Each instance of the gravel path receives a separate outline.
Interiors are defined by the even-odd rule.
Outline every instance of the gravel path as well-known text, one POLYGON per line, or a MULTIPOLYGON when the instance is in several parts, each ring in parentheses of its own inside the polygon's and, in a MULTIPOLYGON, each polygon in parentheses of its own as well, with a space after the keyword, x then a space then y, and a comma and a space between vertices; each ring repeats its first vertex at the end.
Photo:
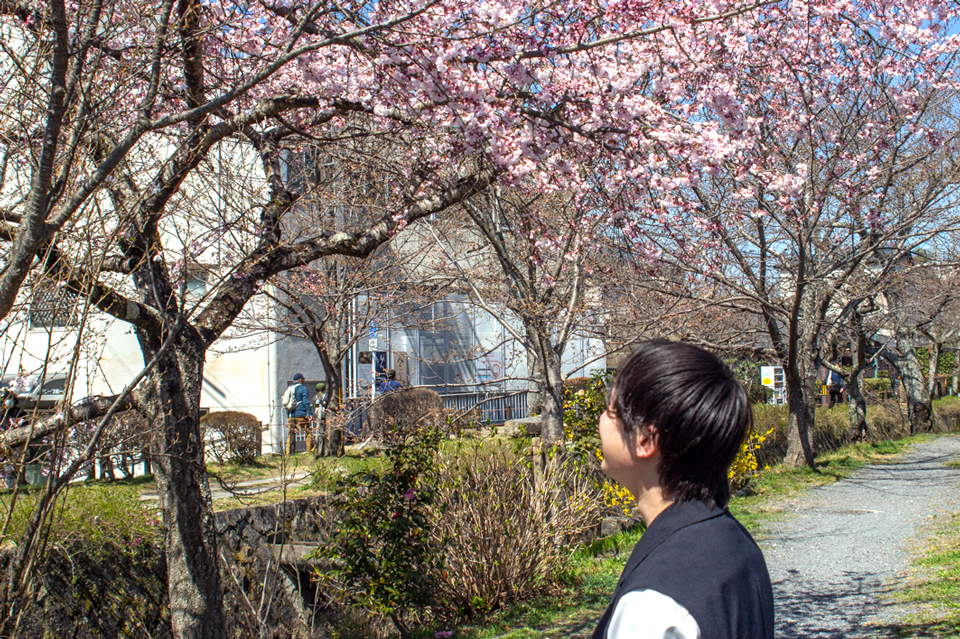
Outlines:
POLYGON ((960 467, 945 467, 945 462, 960 460, 960 436, 947 436, 915 446, 896 464, 863 467, 848 479, 815 490, 783 506, 791 515, 773 525, 758 539, 766 558, 774 588, 778 639, 825 639, 886 637, 885 631, 877 628, 888 621, 878 602, 895 576, 908 565, 910 541, 936 515, 960 511, 960 467))

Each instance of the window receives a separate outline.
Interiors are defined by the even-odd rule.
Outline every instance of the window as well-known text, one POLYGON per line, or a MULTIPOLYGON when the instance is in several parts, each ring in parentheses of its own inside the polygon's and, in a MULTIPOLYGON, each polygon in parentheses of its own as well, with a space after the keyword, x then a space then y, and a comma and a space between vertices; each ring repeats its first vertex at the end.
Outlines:
POLYGON ((69 328, 77 325, 76 309, 79 295, 63 287, 52 285, 37 286, 33 290, 29 313, 30 326, 34 329, 48 329, 69 328))
POLYGON ((187 294, 198 297, 205 295, 207 291, 207 283, 205 274, 191 274, 187 280, 186 285, 187 294))

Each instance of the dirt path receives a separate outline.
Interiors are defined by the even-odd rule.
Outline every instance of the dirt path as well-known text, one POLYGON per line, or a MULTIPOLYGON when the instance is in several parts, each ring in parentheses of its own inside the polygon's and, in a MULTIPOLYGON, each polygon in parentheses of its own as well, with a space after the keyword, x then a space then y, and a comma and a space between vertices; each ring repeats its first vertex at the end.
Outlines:
POLYGON ((937 515, 960 511, 960 467, 944 465, 960 458, 960 437, 948 436, 914 446, 899 463, 861 468, 849 479, 811 491, 784 506, 792 515, 773 525, 758 539, 767 560, 775 593, 778 639, 840 639, 895 636, 883 628, 888 621, 878 602, 898 573, 908 565, 910 541, 937 515))

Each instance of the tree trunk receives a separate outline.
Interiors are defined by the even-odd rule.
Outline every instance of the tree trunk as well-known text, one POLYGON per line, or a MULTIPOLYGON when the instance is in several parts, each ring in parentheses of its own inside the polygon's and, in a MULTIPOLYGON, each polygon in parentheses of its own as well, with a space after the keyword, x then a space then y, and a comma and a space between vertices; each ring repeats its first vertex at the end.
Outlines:
POLYGON ((866 441, 869 437, 869 431, 866 419, 866 404, 863 391, 863 374, 867 361, 867 350, 866 337, 862 325, 862 317, 855 311, 850 321, 856 330, 856 338, 852 344, 853 358, 851 373, 846 386, 849 400, 850 432, 856 441, 866 441))
POLYGON ((810 440, 810 433, 813 429, 815 418, 815 403, 816 394, 814 390, 816 379, 806 380, 788 375, 786 379, 789 415, 788 422, 788 447, 783 464, 790 467, 797 467, 804 463, 809 466, 814 466, 815 455, 810 440))
POLYGON ((923 371, 916 353, 915 338, 908 334, 897 334, 898 351, 885 350, 883 356, 895 366, 900 375, 905 393, 911 433, 926 432, 930 430, 932 425, 931 402, 928 386, 928 380, 923 371))
POLYGON ((932 424, 931 401, 927 381, 923 372, 915 351, 912 347, 899 360, 897 367, 901 376, 906 396, 911 433, 929 432, 932 424))
POLYGON ((343 415, 340 403, 343 382, 342 371, 342 357, 333 363, 325 346, 323 333, 317 332, 312 338, 323 368, 326 381, 323 402, 325 408, 323 422, 318 424, 319 436, 315 449, 318 456, 342 456, 344 452, 344 430, 343 415))
MULTIPOLYGON (((176 344, 160 358, 154 370, 146 380, 140 408, 148 422, 159 428, 158 452, 152 460, 164 521, 169 603, 173 635, 179 639, 225 639, 226 635, 211 495, 205 469, 203 445, 199 428, 199 407, 205 351, 202 341, 196 333, 188 329, 177 340, 176 344)), ((145 359, 153 358, 160 341, 138 334, 145 359)))
POLYGON ((528 351, 527 358, 529 380, 527 392, 528 402, 527 412, 528 416, 539 415, 543 412, 542 384, 541 380, 543 376, 539 359, 532 353, 528 351))
POLYGON ((960 387, 960 375, 958 375, 958 369, 960 369, 960 347, 954 347, 954 354, 950 393, 952 396, 956 396, 960 387))
POLYGON ((939 397, 937 385, 937 379, 939 372, 940 346, 938 343, 932 343, 928 350, 929 351, 928 374, 928 393, 932 400, 939 397))
POLYGON ((114 469, 112 453, 112 447, 106 444, 101 451, 100 462, 100 470, 101 480, 109 482, 112 482, 116 480, 114 469))
POLYGON ((540 367, 540 386, 541 390, 540 397, 542 402, 541 413, 541 438, 544 443, 550 445, 563 444, 565 440, 565 434, 563 426, 563 415, 564 411, 563 398, 563 387, 560 357, 551 351, 548 355, 549 360, 540 367))
POLYGON ((339 365, 331 367, 328 373, 328 382, 325 399, 326 407, 324 419, 325 423, 324 430, 327 434, 326 454, 339 457, 344 454, 344 418, 340 400, 342 389, 342 373, 339 365))

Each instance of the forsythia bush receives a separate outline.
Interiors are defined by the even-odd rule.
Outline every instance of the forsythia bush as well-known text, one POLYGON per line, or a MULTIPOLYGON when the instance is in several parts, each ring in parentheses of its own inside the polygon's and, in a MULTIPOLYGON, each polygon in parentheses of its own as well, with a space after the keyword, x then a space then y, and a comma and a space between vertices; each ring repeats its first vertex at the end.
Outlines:
POLYGON ((571 452, 580 453, 580 459, 595 476, 603 495, 605 507, 630 515, 635 501, 629 491, 600 473, 599 462, 603 460, 598 428, 599 417, 607 408, 606 390, 613 376, 606 372, 594 372, 589 381, 580 383, 565 391, 564 412, 564 425, 568 448, 571 452))
POLYGON ((731 466, 728 474, 731 490, 735 491, 743 487, 759 472, 760 468, 757 452, 775 429, 771 428, 762 433, 752 430, 742 444, 736 458, 731 466))

